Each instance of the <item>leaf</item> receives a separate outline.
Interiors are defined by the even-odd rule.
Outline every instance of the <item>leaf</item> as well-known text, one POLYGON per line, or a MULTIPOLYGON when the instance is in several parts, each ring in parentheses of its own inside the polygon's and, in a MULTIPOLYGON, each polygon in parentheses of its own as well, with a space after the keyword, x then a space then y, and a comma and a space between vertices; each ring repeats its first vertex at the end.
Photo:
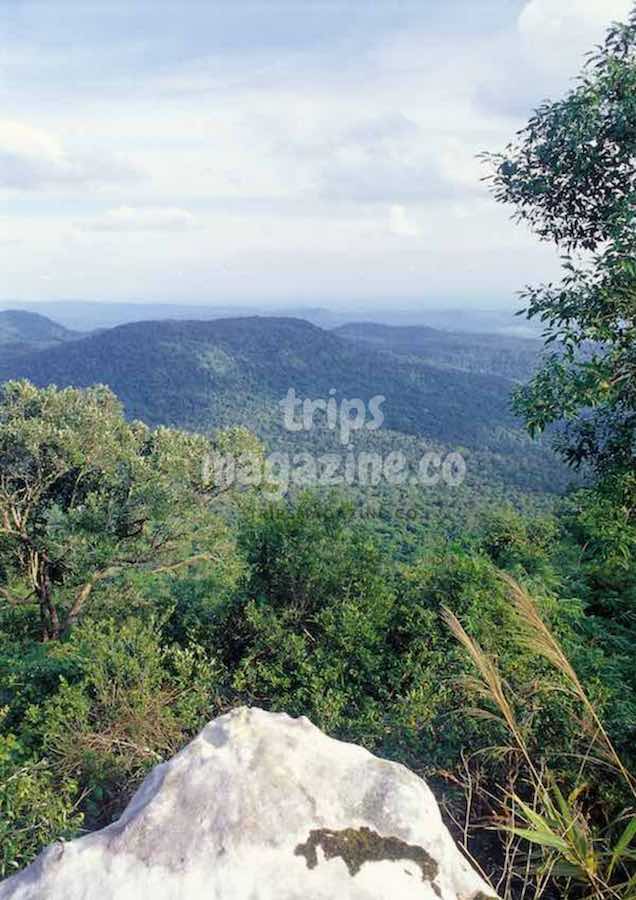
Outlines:
POLYGON ((573 878, 578 880, 587 882, 587 878, 579 866, 564 860, 559 860, 553 864, 550 871, 553 876, 568 878, 573 878))
POLYGON ((513 798, 520 808, 528 821, 539 831, 546 831, 553 834, 554 832, 547 820, 529 806, 516 795, 513 795, 513 798))
POLYGON ((559 808, 563 817, 568 820, 573 818, 572 810, 571 807, 565 799, 557 784, 553 784, 552 787, 553 792, 556 797, 559 808))
POLYGON ((613 851, 607 873, 611 876, 618 862, 626 855, 625 852, 636 835, 636 816, 633 816, 628 823, 618 841, 613 851))
POLYGON ((507 831, 532 843, 540 846, 553 848, 558 850, 565 855, 568 851, 568 846, 564 840, 557 835, 550 831, 539 831, 511 826, 504 826, 503 830, 507 831))

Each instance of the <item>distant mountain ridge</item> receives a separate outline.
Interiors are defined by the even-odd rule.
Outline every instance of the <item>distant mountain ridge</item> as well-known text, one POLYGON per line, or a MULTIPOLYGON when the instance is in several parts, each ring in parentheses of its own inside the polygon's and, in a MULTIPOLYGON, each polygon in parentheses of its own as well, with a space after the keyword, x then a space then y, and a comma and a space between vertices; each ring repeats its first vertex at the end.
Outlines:
POLYGON ((412 434, 423 434, 442 441, 459 441, 477 446, 494 427, 513 427, 514 421, 508 409, 508 384, 501 378, 445 371, 423 363, 402 363, 372 349, 354 343, 302 320, 291 318, 250 317, 197 322, 175 321, 133 323, 90 335, 76 342, 34 353, 0 364, 0 379, 27 378, 39 385, 49 384, 87 386, 96 382, 108 383, 124 403, 129 414, 151 422, 205 428, 240 422, 263 432, 279 417, 276 406, 291 387, 299 396, 313 399, 328 398, 330 389, 336 389, 338 398, 359 398, 366 402, 374 395, 385 395, 386 427, 412 434))
MULTIPOLYGON (((354 450, 385 455, 396 450, 415 460, 433 447, 445 452, 458 449, 470 462, 471 490, 505 496, 511 490, 543 494, 565 489, 571 477, 545 445, 531 443, 510 411, 510 393, 514 382, 499 375, 467 371, 353 340, 300 319, 285 317, 249 317, 203 321, 148 321, 124 325, 14 356, 0 353, 0 382, 23 377, 42 387, 49 384, 83 386, 105 383, 123 400, 128 417, 142 419, 152 425, 165 424, 208 433, 229 425, 245 425, 261 437, 270 451, 317 454, 346 452, 336 431, 327 429, 323 412, 313 429, 289 431, 284 425, 281 401, 292 388, 299 400, 358 399, 367 407, 373 396, 382 395, 383 426, 378 430, 352 432, 351 439, 354 450)), ((296 424, 303 420, 297 407, 296 424)))
POLYGON ((22 310, 6 310, 0 312, 0 359, 5 361, 10 358, 60 345, 78 338, 82 336, 72 331, 44 316, 36 313, 22 310))
POLYGON ((296 304, 288 306, 273 304, 254 305, 213 303, 201 304, 150 302, 143 303, 62 300, 47 302, 0 301, 0 309, 9 307, 34 312, 51 318, 70 329, 84 332, 136 322, 173 319, 180 320, 204 320, 257 316, 301 318, 328 330, 351 322, 368 321, 397 326, 414 326, 423 325, 444 331, 459 331, 469 333, 489 333, 516 336, 538 337, 539 331, 535 325, 517 317, 507 310, 459 308, 445 304, 443 308, 428 308, 424 306, 405 308, 397 301, 384 307, 362 307, 354 303, 349 305, 343 304, 334 309, 315 304, 296 304))
POLYGON ((403 359, 420 360, 437 366, 484 374, 492 374, 515 380, 526 380, 531 376, 539 361, 543 346, 542 341, 499 334, 454 332, 438 330, 427 326, 393 326, 370 322, 353 322, 334 329, 334 333, 355 343, 393 354, 403 359))

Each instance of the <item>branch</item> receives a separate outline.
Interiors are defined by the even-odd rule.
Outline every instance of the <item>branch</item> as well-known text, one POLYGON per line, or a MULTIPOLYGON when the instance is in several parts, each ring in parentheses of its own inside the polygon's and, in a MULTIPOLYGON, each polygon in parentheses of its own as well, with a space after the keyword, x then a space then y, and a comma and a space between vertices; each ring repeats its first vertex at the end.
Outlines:
MULTIPOLYGON (((148 560, 122 560, 96 573, 89 581, 85 583, 79 591, 67 616, 64 628, 66 633, 75 623, 83 607, 87 601, 96 585, 101 581, 116 574, 121 569, 127 567, 139 567, 147 564, 148 560)), ((209 561, 215 558, 212 554, 201 553, 175 563, 156 567, 148 570, 148 574, 161 574, 171 572, 200 561, 209 561)))
POLYGON ((13 606, 31 603, 31 598, 35 597, 36 595, 35 591, 31 591, 28 595, 22 596, 14 593, 5 588, 0 587, 0 596, 5 598, 13 606))
POLYGON ((188 558, 179 562, 173 564, 161 566, 154 569, 149 570, 149 574, 159 574, 177 570, 182 567, 201 561, 210 561, 215 558, 212 554, 206 553, 201 553, 188 558))
POLYGON ((65 621, 64 631, 67 632, 76 621, 82 608, 88 599, 96 584, 100 581, 116 573, 118 567, 109 567, 99 571, 87 582, 82 587, 79 591, 65 621))

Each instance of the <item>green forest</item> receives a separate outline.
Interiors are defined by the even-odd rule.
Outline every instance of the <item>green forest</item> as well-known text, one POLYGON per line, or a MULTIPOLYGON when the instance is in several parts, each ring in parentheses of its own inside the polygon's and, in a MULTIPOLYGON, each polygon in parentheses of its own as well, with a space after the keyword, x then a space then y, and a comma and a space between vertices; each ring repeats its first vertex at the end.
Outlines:
POLYGON ((636 237, 636 14, 627 24, 614 26, 564 99, 542 105, 507 149, 485 157, 494 198, 562 254, 562 281, 525 289, 523 314, 543 324, 543 341, 446 336, 443 341, 428 329, 347 326, 332 333, 292 318, 136 323, 81 337, 64 330, 37 332, 43 346, 27 347, 17 319, 6 319, 0 393, 0 878, 25 866, 49 843, 103 827, 118 817, 148 770, 174 754, 214 716, 243 704, 309 717, 322 730, 408 766, 429 780, 455 838, 480 865, 501 898, 636 898, 636 237), (282 430, 277 405, 291 384, 307 397, 384 395, 387 420, 372 446, 386 453, 399 447, 416 456, 427 448, 462 448, 469 476, 460 487, 295 488, 281 497, 268 482, 250 486, 221 483, 203 464, 212 452, 260 458, 287 445, 320 452, 334 442, 327 428, 292 438, 282 430))

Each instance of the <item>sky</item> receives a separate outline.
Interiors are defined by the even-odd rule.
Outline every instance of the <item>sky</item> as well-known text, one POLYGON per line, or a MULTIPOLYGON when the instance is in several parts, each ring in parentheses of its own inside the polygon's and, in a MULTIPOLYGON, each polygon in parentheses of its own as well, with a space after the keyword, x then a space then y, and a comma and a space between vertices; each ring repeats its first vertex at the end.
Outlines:
POLYGON ((502 150, 541 100, 561 96, 571 86, 585 53, 600 41, 610 21, 626 17, 633 0, 229 0, 0 0, 0 301, 83 300, 228 304, 427 306, 509 307, 521 286, 556 275, 557 257, 490 198, 478 152, 502 150))

